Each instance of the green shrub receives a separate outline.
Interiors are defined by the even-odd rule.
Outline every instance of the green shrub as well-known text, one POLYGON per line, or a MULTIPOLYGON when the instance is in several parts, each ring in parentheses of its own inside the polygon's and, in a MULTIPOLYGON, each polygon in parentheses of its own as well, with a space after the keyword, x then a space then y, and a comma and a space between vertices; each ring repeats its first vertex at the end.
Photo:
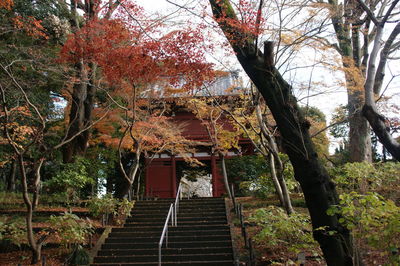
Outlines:
POLYGON ((261 231, 256 235, 255 239, 258 243, 266 245, 271 248, 285 247, 291 252, 297 253, 301 251, 313 251, 319 246, 313 238, 311 225, 309 216, 299 213, 293 213, 292 215, 288 216, 282 208, 271 206, 268 207, 256 210, 254 214, 250 217, 250 221, 255 223, 261 227, 261 231))
POLYGON ((23 204, 22 198, 23 200, 22 193, 0 191, 0 207, 1 209, 3 205, 12 205, 20 203, 23 204))
POLYGON ((332 169, 331 172, 334 181, 338 186, 340 192, 344 192, 357 191, 364 194, 367 192, 377 192, 386 198, 391 199, 395 201, 399 201, 400 195, 399 189, 400 179, 400 163, 395 163, 391 162, 372 164, 365 162, 359 163, 348 163, 340 167, 332 169))
POLYGON ((82 219, 78 217, 78 216, 74 214, 66 211, 63 215, 59 216, 51 216, 50 221, 51 227, 56 231, 56 235, 60 240, 61 243, 67 245, 80 245, 86 243, 87 238, 89 235, 94 233, 94 229, 92 223, 89 219, 82 219))
POLYGON ((379 251, 399 263, 398 250, 400 246, 400 207, 396 206, 394 202, 390 200, 386 200, 377 193, 368 193, 364 195, 353 192, 347 193, 340 195, 340 205, 331 207, 328 211, 329 216, 338 214, 342 217, 338 221, 351 231, 356 240, 357 245, 364 241, 371 247, 379 251), (392 255, 396 253, 398 255, 392 255))
POLYGON ((107 221, 109 215, 115 216, 117 224, 122 223, 123 219, 130 216, 130 212, 134 205, 134 202, 126 199, 119 200, 115 198, 110 194, 106 194, 101 199, 96 197, 89 200, 87 205, 90 213, 95 217, 98 217, 105 214, 107 221))
POLYGON ((135 202, 133 201, 129 201, 128 199, 124 198, 124 199, 118 202, 117 210, 116 221, 118 224, 122 224, 124 218, 126 217, 130 217, 131 210, 133 207, 135 202))
MULTIPOLYGON (((235 183, 239 183, 239 195, 252 195, 261 198, 266 198, 270 195, 275 193, 275 187, 270 174, 270 169, 268 161, 263 156, 257 155, 253 155, 251 156, 247 156, 237 157, 227 160, 227 169, 230 180, 234 180, 235 183)), ((288 156, 284 154, 280 154, 280 157, 283 163, 283 178, 285 179, 287 187, 290 192, 298 191, 299 186, 298 182, 294 178, 294 169, 289 161, 288 156)))
POLYGON ((87 205, 90 213, 95 217, 99 217, 101 215, 106 214, 106 215, 110 214, 115 215, 117 210, 118 200, 114 198, 111 194, 107 194, 100 198, 94 197, 89 200, 87 205))
POLYGON ((22 243, 26 242, 26 229, 24 223, 20 221, 8 221, 4 220, 0 221, 0 242, 1 242, 6 245, 9 243, 16 245, 17 245, 19 248, 22 243))
POLYGON ((90 166, 90 162, 83 158, 78 157, 74 163, 62 164, 59 172, 49 180, 43 182, 44 190, 49 193, 66 193, 66 199, 67 203, 76 202, 79 198, 80 194, 80 190, 89 184, 94 184, 94 179, 88 175, 88 169, 90 166))

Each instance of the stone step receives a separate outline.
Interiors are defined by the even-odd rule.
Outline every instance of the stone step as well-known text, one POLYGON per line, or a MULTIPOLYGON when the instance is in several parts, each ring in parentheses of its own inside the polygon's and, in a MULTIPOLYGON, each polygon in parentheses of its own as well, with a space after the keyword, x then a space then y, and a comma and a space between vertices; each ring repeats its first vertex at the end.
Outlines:
MULTIPOLYGON (((176 241, 182 242, 205 241, 217 241, 230 240, 229 236, 225 235, 221 235, 205 236, 201 235, 183 236, 177 236, 171 233, 168 237, 168 241, 173 242, 178 242, 176 241)), ((131 236, 123 237, 110 235, 105 241, 105 243, 149 243, 153 242, 156 243, 160 240, 160 236, 133 237, 131 236)))
MULTIPOLYGON (((199 207, 191 205, 185 206, 179 206, 179 212, 197 212, 195 211, 201 212, 205 212, 213 210, 220 211, 225 211, 225 207, 222 203, 221 205, 199 207)), ((170 206, 171 205, 163 206, 157 205, 153 205, 151 206, 136 206, 132 209, 131 213, 134 213, 138 211, 153 212, 161 212, 168 211, 170 206)))
MULTIPOLYGON (((178 227, 169 227, 170 232, 181 231, 192 231, 213 230, 221 230, 229 228, 226 224, 222 225, 218 224, 214 225, 191 225, 187 226, 180 223, 178 227)), ((119 228, 114 228, 113 227, 112 232, 134 232, 138 231, 143 232, 159 230, 161 232, 163 228, 163 225, 153 226, 147 226, 130 224, 130 226, 127 226, 119 228)))
MULTIPOLYGON (((213 230, 209 230, 187 231, 173 231, 169 228, 169 234, 175 236, 196 236, 201 235, 205 236, 222 235, 230 235, 230 231, 229 228, 225 228, 227 229, 213 230)), ((142 232, 138 231, 133 231, 129 232, 123 231, 114 231, 110 233, 109 237, 141 237, 156 236, 160 236, 162 231, 161 227, 159 230, 142 232)))
MULTIPOLYGON (((187 202, 191 203, 204 202, 224 202, 224 198, 214 197, 213 197, 193 198, 189 199, 182 197, 183 198, 179 199, 179 202, 183 203, 187 203, 187 202)), ((162 203, 175 202, 176 199, 174 198, 161 198, 163 199, 151 200, 141 200, 135 202, 140 204, 145 203, 162 203)))
MULTIPOLYGON (((204 211, 194 210, 188 211, 182 210, 178 211, 178 215, 179 217, 190 216, 214 216, 225 215, 225 209, 221 210, 210 209, 209 211, 204 211)), ((158 211, 142 211, 136 210, 131 213, 131 217, 149 216, 158 217, 166 217, 168 210, 158 211)))
MULTIPOLYGON (((162 254, 162 261, 167 262, 177 262, 182 261, 180 262, 199 261, 210 261, 208 260, 217 261, 233 260, 232 254, 226 253, 221 253, 217 254, 206 254, 208 255, 200 254, 176 254, 172 255, 168 254, 162 254)), ((158 255, 138 255, 134 256, 111 256, 103 257, 99 256, 94 259, 94 263, 115 263, 138 262, 158 262, 158 255)))
MULTIPOLYGON (((232 242, 229 240, 223 240, 219 241, 204 241, 188 242, 184 242, 178 241, 180 242, 170 241, 168 243, 168 248, 191 248, 214 247, 232 247, 232 242)), ((158 240, 157 242, 147 243, 106 243, 102 245, 102 249, 141 249, 148 248, 152 249, 153 248, 158 247, 158 240)))
MULTIPOLYGON (((208 221, 218 221, 221 223, 226 223, 226 216, 224 215, 221 215, 217 216, 197 216, 193 217, 189 216, 178 216, 178 223, 187 222, 193 222, 197 221, 201 222, 208 221)), ((135 216, 126 219, 126 223, 138 222, 142 222, 147 223, 145 222, 152 223, 157 222, 164 223, 166 219, 166 217, 147 217, 135 216)))
MULTIPOLYGON (((185 225, 183 226, 188 226, 188 225, 192 226, 201 225, 215 225, 226 224, 226 218, 225 221, 220 220, 214 221, 215 220, 197 221, 184 221, 178 220, 178 226, 185 225)), ((125 225, 125 227, 132 226, 163 226, 165 221, 143 222, 129 222, 127 221, 125 225)))
MULTIPOLYGON (((189 202, 181 202, 183 201, 179 202, 179 206, 185 207, 190 206, 200 207, 215 206, 220 206, 225 204, 225 202, 223 201, 207 201, 189 202)), ((170 206, 171 203, 175 203, 173 202, 136 202, 135 205, 135 207, 139 207, 150 206, 148 207, 155 206, 161 206, 166 207, 170 206)))
MULTIPOLYGON (((233 260, 219 261, 195 261, 191 260, 193 261, 183 262, 162 262, 162 265, 170 265, 191 266, 201 266, 205 265, 222 266, 230 266, 234 265, 232 261, 233 260)), ((90 264, 93 266, 128 266, 132 265, 139 266, 143 266, 158 265, 158 263, 152 262, 146 262, 148 263, 142 262, 138 262, 140 263, 102 263, 90 264)))
MULTIPOLYGON (((228 247, 213 247, 191 248, 168 248, 162 247, 162 254, 198 254, 221 253, 227 253, 232 252, 232 249, 228 247)), ((151 249, 113 249, 103 250, 99 251, 98 256, 118 256, 123 255, 121 256, 140 255, 158 255, 158 248, 151 249)))
MULTIPOLYGON (((217 266, 234 265, 233 251, 229 225, 227 223, 225 202, 223 198, 201 198, 188 200, 184 199, 180 201, 178 216, 178 227, 168 226, 168 248, 164 239, 162 251, 162 265, 212 265, 217 266)), ((152 201, 137 201, 131 212, 132 216, 127 218, 123 228, 113 228, 94 260, 94 265, 102 266, 111 265, 158 265, 158 245, 167 213, 174 199, 160 199, 152 201)))

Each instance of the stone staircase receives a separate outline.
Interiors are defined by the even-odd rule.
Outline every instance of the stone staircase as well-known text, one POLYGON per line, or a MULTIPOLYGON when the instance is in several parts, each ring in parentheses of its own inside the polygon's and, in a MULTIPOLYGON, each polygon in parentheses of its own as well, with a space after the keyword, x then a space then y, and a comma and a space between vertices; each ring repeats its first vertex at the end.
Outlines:
MULTIPOLYGON (((165 247, 165 239, 162 250, 162 265, 169 265, 234 265, 233 251, 229 225, 227 223, 225 202, 223 198, 199 198, 197 199, 181 199, 179 209, 177 227, 169 227, 168 248, 165 247)), ((169 207, 173 200, 168 198, 150 201, 137 201, 131 215, 127 220, 123 228, 114 228, 105 241, 94 260, 92 265, 158 265, 158 244, 169 207)))

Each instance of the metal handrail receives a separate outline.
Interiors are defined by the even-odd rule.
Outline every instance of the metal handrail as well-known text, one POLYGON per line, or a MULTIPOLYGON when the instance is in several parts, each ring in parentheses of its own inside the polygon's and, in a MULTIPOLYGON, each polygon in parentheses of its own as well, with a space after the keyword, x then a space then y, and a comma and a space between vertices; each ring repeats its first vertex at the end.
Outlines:
POLYGON ((172 224, 174 224, 174 208, 173 203, 171 203, 163 229, 158 245, 158 249, 159 261, 158 265, 161 266, 161 250, 164 239, 165 236, 166 242, 166 247, 168 247, 168 224, 171 217, 172 217, 172 224))
POLYGON ((181 184, 183 183, 180 183, 177 191, 174 205, 174 226, 177 226, 177 214, 179 210, 179 201, 181 198, 181 191, 182 187, 181 184))
POLYGON ((161 251, 164 238, 165 236, 166 242, 166 247, 168 247, 168 224, 170 219, 172 219, 171 222, 172 226, 177 226, 177 214, 179 210, 179 199, 181 199, 181 183, 180 183, 176 194, 175 201, 174 203, 171 203, 167 216, 158 245, 158 251, 159 261, 158 265, 161 266, 161 251))

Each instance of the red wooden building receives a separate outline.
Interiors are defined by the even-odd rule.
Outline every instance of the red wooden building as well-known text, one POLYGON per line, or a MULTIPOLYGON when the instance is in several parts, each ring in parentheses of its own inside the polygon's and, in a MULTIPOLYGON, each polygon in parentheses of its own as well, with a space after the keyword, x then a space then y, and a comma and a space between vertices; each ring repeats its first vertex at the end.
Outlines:
MULTIPOLYGON (((146 166, 145 174, 146 188, 145 192, 146 196, 151 197, 167 198, 175 196, 180 181, 182 177, 183 169, 191 168, 185 162, 182 156, 163 153, 155 155, 151 158, 146 158, 146 166)), ((204 146, 199 146, 195 153, 189 155, 199 160, 206 166, 201 169, 211 175, 212 195, 214 197, 222 196, 225 192, 219 157, 213 153, 210 147, 204 146)), ((186 125, 183 135, 188 139, 204 142, 210 142, 206 127, 202 123, 193 113, 183 109, 178 109, 173 114, 172 118, 174 122, 186 125)), ((214 93, 213 97, 235 97, 235 91, 231 88, 238 85, 238 77, 233 73, 227 73, 227 75, 221 78, 206 90, 214 93), (228 96, 227 93, 227 88, 230 88, 228 96)), ((229 151, 227 157, 237 156, 239 154, 249 154, 253 152, 253 148, 251 144, 250 140, 243 138, 239 140, 239 149, 229 151)), ((232 130, 235 130, 229 124, 228 119, 223 120, 224 128, 228 127, 232 130)))

